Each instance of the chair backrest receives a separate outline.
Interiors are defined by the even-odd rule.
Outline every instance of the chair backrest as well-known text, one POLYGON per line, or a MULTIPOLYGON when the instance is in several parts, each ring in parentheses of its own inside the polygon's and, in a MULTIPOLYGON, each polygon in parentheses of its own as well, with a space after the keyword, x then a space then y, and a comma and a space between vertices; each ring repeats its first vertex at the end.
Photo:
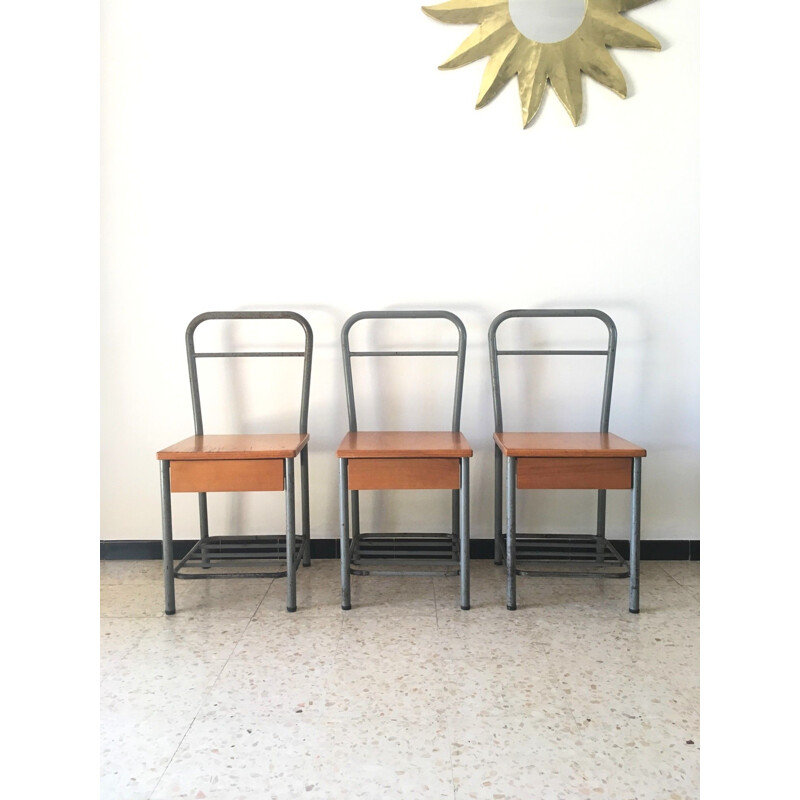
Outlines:
POLYGON ((600 433, 608 433, 611 398, 617 338, 616 326, 610 317, 602 311, 591 309, 517 309, 506 311, 498 315, 492 322, 489 329, 489 345, 495 427, 497 433, 503 432, 503 423, 499 371, 499 356, 558 355, 604 356, 606 360, 604 386, 601 412, 600 433), (608 333, 608 343, 606 349, 531 349, 497 350, 497 331, 500 325, 508 319, 521 317, 548 318, 595 318, 605 323, 608 333))
POLYGON ((299 314, 288 311, 240 311, 238 312, 206 312, 195 317, 188 325, 185 337, 190 379, 195 435, 203 435, 203 426, 197 367, 197 360, 203 358, 303 357, 303 367, 299 425, 299 434, 307 433, 311 363, 313 344, 313 336, 311 328, 306 319, 299 314), (304 346, 302 350, 284 351, 212 351, 196 352, 194 339, 196 330, 201 323, 210 320, 288 320, 296 321, 304 330, 304 346))
POLYGON ((344 324, 341 335, 349 426, 351 432, 357 431, 357 424, 351 359, 357 357, 395 357, 412 356, 453 357, 457 358, 452 424, 452 431, 458 433, 460 426, 466 347, 466 330, 462 321, 453 313, 440 310, 410 310, 406 311, 367 311, 354 314, 344 324), (400 320, 403 319, 440 319, 449 320, 458 331, 458 342, 456 350, 369 350, 353 351, 350 347, 350 331, 354 324, 362 320, 400 320))

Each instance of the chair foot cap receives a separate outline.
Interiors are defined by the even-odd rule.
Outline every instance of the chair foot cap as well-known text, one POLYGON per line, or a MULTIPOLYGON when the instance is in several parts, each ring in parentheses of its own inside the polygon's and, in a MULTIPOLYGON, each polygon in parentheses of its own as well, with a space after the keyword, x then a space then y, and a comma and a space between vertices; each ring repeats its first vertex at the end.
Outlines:
POLYGON ((466 611, 470 610, 470 605, 465 605, 467 606, 461 605, 460 607, 462 611, 466 611))
POLYGON ((347 611, 351 610, 351 605, 342 605, 341 607, 343 611, 347 611))
POLYGON ((512 611, 516 610, 518 606, 514 605, 507 605, 507 610, 512 611))
POLYGON ((629 613, 636 614, 640 613, 639 612, 639 609, 630 609, 629 607, 629 613))
POLYGON ((288 607, 287 605, 287 612, 289 613, 293 613, 297 611, 297 607, 288 607))

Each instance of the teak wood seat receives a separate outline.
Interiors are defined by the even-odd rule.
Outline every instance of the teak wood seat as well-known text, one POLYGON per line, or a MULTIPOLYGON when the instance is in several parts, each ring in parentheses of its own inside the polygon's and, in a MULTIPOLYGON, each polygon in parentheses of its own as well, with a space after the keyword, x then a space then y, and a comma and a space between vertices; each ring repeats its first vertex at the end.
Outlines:
POLYGON ((516 576, 564 574, 630 578, 629 609, 634 614, 639 612, 639 566, 641 483, 641 459, 647 455, 645 449, 608 432, 616 343, 616 326, 607 314, 593 309, 569 309, 565 310, 509 310, 497 316, 489 328, 489 341, 495 421, 495 563, 505 563, 507 572, 507 609, 516 609, 516 576), (498 357, 511 355, 597 355, 606 357, 605 382, 599 432, 504 432, 498 357), (597 489, 597 518, 595 535, 519 534, 516 529, 516 509, 517 491, 527 489, 597 489), (497 330, 505 320, 522 317, 592 317, 604 322, 608 333, 608 344, 604 350, 557 350, 531 349, 497 350, 497 330), (606 490, 630 490, 631 497, 630 557, 627 563, 605 537, 606 490), (505 518, 503 526, 503 497, 505 493, 505 518), (502 476, 505 461, 505 482, 502 476))
POLYGON ((351 609, 350 575, 411 575, 428 574, 437 568, 445 574, 460 574, 461 609, 469 609, 469 460, 473 452, 465 437, 459 432, 466 340, 466 332, 461 319, 446 311, 403 311, 397 312, 364 312, 351 316, 342 329, 342 344, 350 431, 343 438, 337 450, 339 474, 342 609, 351 609), (448 355, 457 357, 455 397, 451 431, 361 431, 357 429, 351 358, 362 356, 399 356, 404 355, 429 356, 448 355), (404 535, 377 533, 363 534, 360 529, 359 492, 366 490, 417 490, 422 489, 451 490, 452 503, 452 535, 423 533, 404 535), (351 351, 349 337, 352 326, 362 320, 405 320, 414 318, 445 319, 453 323, 458 332, 458 348, 454 351, 351 351))
POLYGON ((195 435, 159 451, 157 455, 161 468, 161 484, 165 609, 167 614, 175 614, 174 579, 287 577, 287 611, 296 611, 296 570, 301 560, 305 567, 310 564, 309 506, 307 428, 311 359, 313 343, 311 327, 303 317, 293 312, 265 311, 261 312, 210 312, 194 317, 186 330, 186 342, 195 427, 195 435), (198 358, 277 357, 303 357, 303 369, 299 432, 268 434, 204 434, 196 362, 198 358), (252 491, 285 491, 286 535, 209 536, 207 497, 208 492, 247 492, 252 491), (260 352, 195 352, 194 337, 197 326, 208 320, 293 320, 304 330, 303 350, 260 352), (200 538, 178 565, 174 566, 171 497, 172 493, 197 493, 199 498, 200 538), (216 569, 221 563, 236 561, 285 561, 285 568, 268 571, 233 572, 216 569), (294 463, 300 457, 301 488, 301 535, 299 544, 295 533, 295 490, 294 463), (200 572, 189 569, 200 566, 200 572))

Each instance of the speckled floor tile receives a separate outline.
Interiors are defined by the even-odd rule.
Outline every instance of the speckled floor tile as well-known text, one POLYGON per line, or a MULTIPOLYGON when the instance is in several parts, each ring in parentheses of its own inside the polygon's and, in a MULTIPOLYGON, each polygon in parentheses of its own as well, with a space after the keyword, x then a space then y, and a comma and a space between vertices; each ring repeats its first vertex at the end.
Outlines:
POLYGON ((440 715, 448 710, 452 682, 448 670, 449 664, 447 660, 435 654, 420 656, 419 652, 413 653, 395 650, 386 653, 385 657, 377 658, 373 653, 365 653, 357 648, 348 649, 346 642, 341 652, 337 654, 332 669, 326 676, 324 706, 329 713, 379 717, 390 715, 413 717, 424 715, 440 715))
POLYGON ((295 714, 303 714, 317 718, 326 706, 327 686, 333 666, 331 657, 327 659, 317 658, 306 664, 301 665, 264 661, 239 661, 232 659, 224 666, 214 684, 207 692, 206 707, 221 712, 226 711, 234 715, 244 714, 266 719, 272 719, 276 725, 283 724, 295 714))
POLYGON ((538 712, 541 708, 562 703, 564 699, 555 685, 549 671, 547 660, 542 652, 521 658, 510 657, 501 659, 481 658, 449 661, 446 701, 449 715, 475 719, 487 716, 522 715, 538 712))
POLYGON ((100 637, 100 650, 101 668, 111 659, 123 657, 134 649, 141 638, 152 624, 152 620, 136 618, 101 618, 99 627, 100 637))
POLYGON ((700 562, 694 561, 668 561, 664 562, 658 562, 662 569, 675 580, 683 586, 691 590, 699 590, 700 584, 700 562))
POLYGON ((351 576, 351 610, 358 609, 362 616, 388 608, 397 610, 401 609, 418 613, 434 613, 436 608, 433 579, 428 577, 405 577, 400 579, 390 576, 372 575, 368 576, 351 576))
POLYGON ((581 724, 581 741, 594 746, 594 759, 585 774, 585 780, 592 785, 593 795, 601 797, 652 800, 663 798, 686 800, 699 797, 699 718, 691 710, 668 707, 652 713, 593 716, 581 724))
MULTIPOLYGON (((339 562, 331 559, 317 559, 308 567, 299 567, 296 574, 296 613, 308 616, 335 616, 341 613, 341 596, 339 562)), ((263 617, 287 614, 287 582, 285 577, 273 581, 263 601, 255 614, 255 620, 263 617)))
POLYGON ((509 800, 525 797, 556 797, 548 793, 548 777, 554 766, 561 766, 579 739, 579 728, 567 706, 547 704, 523 714, 506 714, 475 719, 470 716, 456 715, 450 718, 449 726, 452 743, 453 777, 456 798, 505 798, 509 800))
POLYGON ((177 613, 186 615, 218 618, 226 616, 249 620, 254 616, 265 597, 272 581, 268 579, 221 579, 176 581, 176 605, 177 613), (182 597, 178 598, 177 583, 189 584, 182 597))
POLYGON ((138 642, 132 658, 157 661, 162 658, 173 659, 185 659, 195 662, 222 660, 226 659, 232 654, 237 643, 247 630, 249 620, 222 616, 218 618, 208 617, 197 617, 186 613, 149 621, 146 628, 138 642))
POLYGON ((190 726, 194 717, 193 713, 177 714, 173 712, 168 719, 162 716, 142 714, 135 717, 130 713, 120 718, 105 709, 101 709, 102 719, 100 734, 101 741, 99 795, 104 800, 115 800, 120 797, 129 800, 147 800, 152 794, 190 726))
POLYGON ((699 792, 699 568, 690 562, 643 562, 641 614, 627 612, 627 581, 518 578, 519 609, 505 610, 505 571, 488 560, 471 564, 472 609, 459 610, 459 578, 353 578, 353 609, 340 611, 339 561, 321 560, 298 572, 298 612, 285 612, 285 580, 176 581, 177 615, 165 617, 159 562, 109 562, 101 566, 100 648, 101 798, 131 800, 260 800, 377 798, 511 800, 607 797, 616 800, 697 800, 699 792))
POLYGON ((334 715, 320 719, 298 715, 274 726, 253 715, 222 712, 198 716, 152 796, 152 800, 182 797, 196 797, 214 793, 233 796, 235 792, 243 792, 246 796, 279 800, 298 797, 325 798, 452 798, 453 794, 449 743, 446 724, 442 720, 434 721, 427 715, 420 718, 334 715))
POLYGON ((497 659, 533 656, 542 651, 543 643, 538 630, 540 623, 534 609, 521 609, 512 613, 503 606, 495 608, 472 609, 468 611, 457 609, 437 610, 437 623, 442 649, 450 657, 456 659, 471 659, 484 657, 497 659))
POLYGON ((259 617, 251 621, 239 639, 234 654, 234 659, 240 661, 262 661, 294 664, 299 666, 306 661, 335 654, 339 648, 344 624, 341 613, 331 616, 309 617, 298 612, 267 617, 259 617))
POLYGON ((380 613, 371 612, 360 609, 354 609, 344 614, 342 630, 342 647, 350 652, 354 652, 380 659, 390 655, 404 657, 425 657, 429 655, 439 654, 441 649, 435 611, 422 614, 385 606, 380 609, 380 613))
POLYGON ((100 574, 101 584, 105 586, 120 584, 152 583, 159 584, 163 577, 163 565, 161 560, 150 559, 146 560, 105 560, 100 562, 100 574))
MULTIPOLYGON (((470 572, 470 609, 495 608, 501 605, 505 606, 505 583, 501 568, 494 566, 492 562, 485 562, 492 569, 471 567, 470 572)), ((434 586, 437 609, 447 610, 460 607, 460 580, 458 576, 443 578, 434 578, 434 586)))
POLYGON ((149 796, 203 704, 205 694, 217 678, 225 662, 195 663, 185 657, 154 660, 144 657, 119 659, 106 666, 110 671, 102 682, 100 692, 101 798, 145 798, 149 796))
MULTIPOLYGON (((118 582, 107 584, 101 580, 100 597, 100 616, 107 618, 144 617, 156 617, 164 615, 164 594, 163 585, 156 581, 144 583, 140 582, 118 582)), ((184 595, 184 589, 176 584, 176 601, 180 603, 184 595)))

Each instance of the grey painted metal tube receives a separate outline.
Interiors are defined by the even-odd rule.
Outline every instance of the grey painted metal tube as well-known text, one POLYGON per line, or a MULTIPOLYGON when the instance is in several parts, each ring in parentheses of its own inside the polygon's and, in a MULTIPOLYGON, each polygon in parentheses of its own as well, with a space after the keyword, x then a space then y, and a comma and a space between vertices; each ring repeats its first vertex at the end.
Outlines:
POLYGON ((203 544, 204 540, 208 539, 209 535, 208 515, 207 504, 207 494, 204 492, 199 492, 198 497, 200 528, 200 533, 202 560, 202 568, 206 569, 210 568, 210 564, 206 548, 203 544))
POLYGON ((516 610, 516 479, 517 465, 515 457, 508 456, 506 460, 507 464, 506 469, 506 558, 507 580, 507 610, 516 610))
POLYGON ((604 560, 605 548, 606 513, 607 499, 606 490, 598 490, 597 497, 597 509, 596 532, 597 539, 596 546, 596 561, 601 562, 604 560))
POLYGON ((295 515, 295 495, 294 458, 286 458, 284 462, 285 466, 285 492, 286 514, 286 551, 287 573, 287 612, 296 612, 296 576, 295 553, 296 536, 295 515))
POLYGON ((309 486, 308 453, 307 444, 303 449, 300 454, 301 490, 301 515, 302 537, 303 546, 302 551, 303 558, 302 563, 305 568, 311 565, 310 540, 309 486))
POLYGON ((343 610, 350 610, 351 606, 350 575, 349 532, 349 523, 347 459, 339 458, 339 493, 340 515, 340 544, 341 566, 341 606, 343 610))
POLYGON ((461 463, 460 512, 460 524, 459 528, 460 542, 460 594, 461 610, 470 610, 470 575, 469 571, 470 559, 469 549, 470 545, 469 504, 470 500, 469 487, 469 459, 463 456, 461 463))
POLYGON ((165 614, 170 615, 175 614, 176 608, 175 602, 173 544, 170 475, 170 462, 163 459, 160 463, 160 475, 162 518, 163 559, 163 569, 165 600, 165 614))
POLYGON ((629 612, 634 613, 639 613, 639 582, 640 560, 640 530, 641 508, 641 458, 637 457, 633 459, 632 488, 631 493, 631 518, 630 551, 629 563, 630 567, 630 589, 629 612))
POLYGON ((502 452, 495 442, 494 455, 495 468, 494 481, 494 563, 498 565, 502 564, 502 494, 503 488, 502 481, 503 459, 502 452))
POLYGON ((349 426, 349 430, 353 432, 357 430, 357 423, 351 363, 353 355, 395 356, 414 354, 394 351, 379 352, 375 351, 362 352, 358 354, 351 353, 349 342, 350 330, 356 322, 363 320, 446 319, 453 323, 458 333, 458 349, 454 351, 425 351, 422 355, 448 355, 457 357, 456 377, 452 423, 452 431, 458 432, 460 425, 466 352, 466 330, 462 321, 452 312, 441 310, 400 310, 396 311, 366 311, 353 314, 344 324, 341 333, 341 340, 349 426))
POLYGON ((547 354, 553 355, 578 354, 607 355, 601 411, 600 433, 608 433, 610 409, 617 340, 617 331, 614 322, 606 313, 596 309, 512 309, 499 314, 490 325, 488 334, 494 415, 496 432, 503 432, 503 423, 498 361, 497 330, 501 323, 512 318, 561 318, 590 317, 598 319, 605 324, 608 334, 608 346, 606 351, 564 350, 543 350, 531 349, 502 351, 504 355, 547 354))
POLYGON ((195 435, 203 435, 203 426, 196 361, 198 355, 195 350, 194 339, 195 330, 203 322, 209 320, 239 320, 290 319, 298 323, 304 331, 305 344, 303 352, 272 352, 255 354, 239 353, 203 353, 202 358, 214 355, 221 357, 257 355, 270 356, 303 356, 304 360, 299 428, 299 433, 307 433, 307 424, 310 386, 311 362, 313 347, 313 333, 307 320, 298 313, 289 311, 236 311, 232 312, 208 312, 200 314, 190 321, 185 334, 185 339, 189 371, 195 431, 195 435))
POLYGON ((360 538, 361 534, 360 527, 360 502, 358 489, 350 492, 351 503, 351 507, 350 511, 351 517, 350 533, 352 538, 352 558, 353 562, 358 563, 360 559, 360 538))

